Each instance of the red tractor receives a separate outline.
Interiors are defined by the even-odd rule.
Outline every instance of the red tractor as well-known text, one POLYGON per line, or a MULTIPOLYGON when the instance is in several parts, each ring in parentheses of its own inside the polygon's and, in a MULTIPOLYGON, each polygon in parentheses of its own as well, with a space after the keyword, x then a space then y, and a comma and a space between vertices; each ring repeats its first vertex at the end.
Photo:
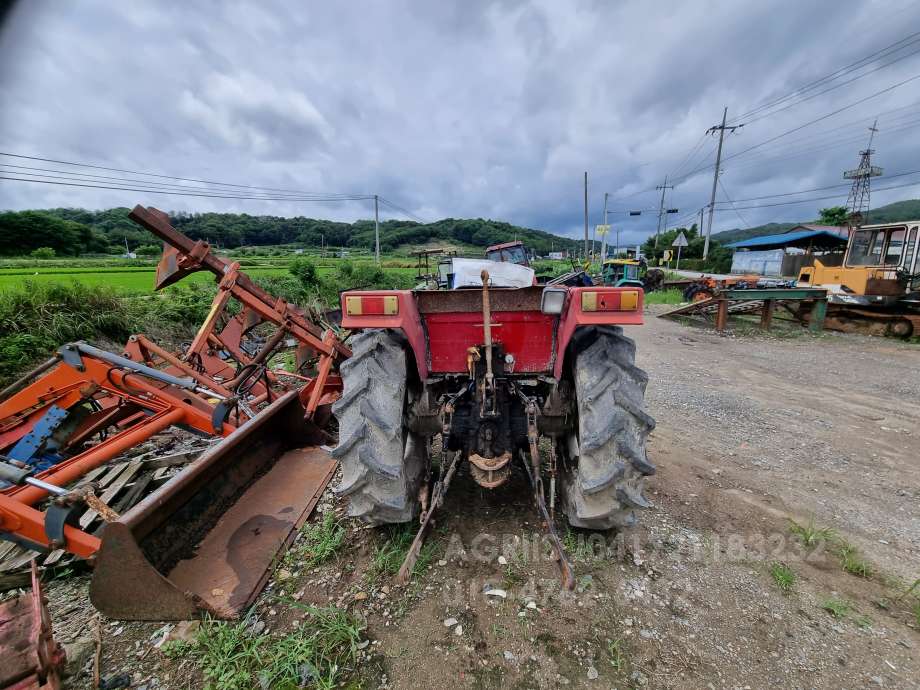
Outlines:
POLYGON ((655 421, 643 410, 647 374, 635 365, 635 345, 620 326, 642 324, 643 290, 636 288, 540 286, 504 287, 493 283, 484 269, 478 287, 447 290, 349 291, 342 294, 343 328, 361 331, 350 339, 352 356, 340 364, 344 394, 332 407, 339 424, 339 444, 332 453, 341 463, 343 475, 338 491, 350 498, 350 514, 373 524, 408 522, 420 514, 421 528, 402 572, 403 580, 420 546, 429 522, 458 467, 465 466, 472 478, 483 487, 494 488, 509 480, 514 459, 519 457, 556 550, 565 586, 575 583, 552 519, 559 476, 562 509, 571 526, 602 530, 632 526, 636 509, 649 506, 643 495, 644 478, 656 470, 647 457, 645 443, 655 421), (441 434, 440 456, 433 462, 429 452, 436 435, 441 434))

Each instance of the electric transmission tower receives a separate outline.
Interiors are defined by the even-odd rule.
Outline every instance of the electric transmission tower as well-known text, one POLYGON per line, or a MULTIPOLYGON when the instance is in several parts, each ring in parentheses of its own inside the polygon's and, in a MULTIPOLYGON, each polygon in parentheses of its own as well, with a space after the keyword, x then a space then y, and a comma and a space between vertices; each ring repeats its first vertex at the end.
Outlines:
POLYGON ((860 152, 860 160, 859 165, 856 169, 844 171, 844 179, 852 179, 853 183, 846 204, 848 212, 848 222, 851 227, 855 227, 865 224, 868 220, 870 204, 870 178, 883 175, 882 168, 871 165, 871 156, 875 151, 871 149, 872 141, 877 130, 877 119, 870 129, 869 141, 866 149, 860 152))

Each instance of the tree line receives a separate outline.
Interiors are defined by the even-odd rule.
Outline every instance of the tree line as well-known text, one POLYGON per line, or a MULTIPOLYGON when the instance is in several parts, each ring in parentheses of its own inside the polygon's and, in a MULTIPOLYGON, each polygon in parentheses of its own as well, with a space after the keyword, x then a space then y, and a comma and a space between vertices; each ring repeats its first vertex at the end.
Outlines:
MULTIPOLYGON (((129 208, 118 208, 96 211, 81 209, 60 208, 0 213, 0 256, 25 256, 40 248, 49 248, 57 254, 73 256, 90 253, 122 253, 126 242, 133 252, 139 248, 158 251, 159 241, 128 218, 129 208)), ((195 213, 177 212, 169 214, 173 225, 193 239, 203 239, 220 247, 233 249, 245 246, 292 245, 311 247, 374 248, 374 220, 361 220, 351 223, 301 217, 259 216, 231 213, 195 213)), ((380 223, 381 251, 392 251, 403 245, 414 245, 436 240, 482 246, 518 239, 540 255, 553 250, 576 250, 579 242, 542 231, 487 219, 460 219, 448 218, 431 223, 397 220, 387 220, 380 223)))

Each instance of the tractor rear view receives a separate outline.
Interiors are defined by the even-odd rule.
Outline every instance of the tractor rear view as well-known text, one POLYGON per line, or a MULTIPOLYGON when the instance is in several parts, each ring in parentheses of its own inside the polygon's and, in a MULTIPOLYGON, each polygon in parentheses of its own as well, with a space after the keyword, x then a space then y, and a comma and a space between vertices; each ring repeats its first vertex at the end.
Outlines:
POLYGON ((451 479, 463 468, 480 486, 492 490, 508 481, 515 461, 520 462, 554 547, 565 587, 574 586, 572 571, 554 527, 554 509, 557 499, 571 526, 601 530, 634 525, 636 510, 649 506, 643 495, 644 478, 656 470, 646 457, 646 439, 655 422, 643 409, 647 375, 635 365, 635 343, 624 335, 621 326, 642 324, 643 291, 637 288, 532 286, 507 288, 491 282, 488 270, 482 270, 478 287, 444 290, 345 292, 342 297, 343 328, 362 331, 351 338, 352 357, 340 364, 344 392, 332 408, 339 421, 339 444, 332 454, 341 461, 343 476, 337 491, 349 497, 351 514, 373 524, 409 522, 418 516, 422 525, 400 575, 404 580, 451 479), (440 446, 438 457, 432 457, 431 448, 440 446))

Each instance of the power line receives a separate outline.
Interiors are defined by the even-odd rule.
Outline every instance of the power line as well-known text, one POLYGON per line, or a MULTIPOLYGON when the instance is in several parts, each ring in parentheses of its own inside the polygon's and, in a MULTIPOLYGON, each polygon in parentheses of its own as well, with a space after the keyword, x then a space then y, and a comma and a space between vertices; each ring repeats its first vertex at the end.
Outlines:
POLYGON ((406 209, 382 197, 378 196, 379 201, 412 219, 422 224, 428 224, 429 222, 412 213, 406 209))
POLYGON ((65 182, 46 179, 38 179, 15 177, 7 175, 0 175, 0 179, 5 180, 73 187, 91 188, 121 191, 133 191, 167 195, 212 198, 220 198, 240 200, 275 201, 301 201, 324 202, 358 200, 365 200, 369 197, 361 197, 349 198, 345 197, 325 198, 299 198, 287 196, 247 196, 241 195, 185 192, 173 191, 143 187, 134 187, 99 184, 93 184, 77 182, 65 182))
MULTIPOLYGON (((0 152, 0 156, 112 172, 223 187, 231 189, 213 189, 170 184, 148 180, 99 175, 76 171, 71 172, 63 170, 0 163, 1 168, 14 168, 19 171, 0 170, 0 179, 60 186, 143 192, 166 195, 260 201, 328 202, 347 201, 366 201, 374 199, 376 195, 339 193, 318 193, 295 190, 231 183, 139 171, 65 160, 0 152), (232 189, 252 190, 249 194, 243 192, 233 193, 232 189), (37 172, 20 172, 31 169, 37 172)), ((381 197, 376 197, 382 202, 399 212, 423 224, 424 220, 392 202, 381 197)))
MULTIPOLYGON (((841 194, 831 195, 791 201, 747 206, 741 206, 735 207, 739 210, 755 209, 782 206, 793 205, 818 201, 823 201, 833 199, 840 199, 845 195, 841 194)), ((920 180, 908 183, 875 188, 875 192, 913 187, 920 185, 920 180)))
MULTIPOLYGON (((733 160, 759 148, 805 128, 816 123, 827 119, 842 112, 902 86, 920 78, 920 73, 909 78, 844 106, 810 121, 781 133, 775 136, 726 157, 725 160, 733 160)), ((708 164, 696 168, 685 174, 680 179, 675 180, 675 184, 681 184, 696 174, 713 168, 715 164, 708 164)))
POLYGON ((915 32, 856 61, 792 91, 785 95, 766 102, 733 118, 732 122, 751 118, 756 114, 797 96, 847 74, 859 69, 875 58, 885 57, 902 49, 920 40, 920 32, 915 32))
POLYGON ((852 83, 866 76, 914 55, 920 53, 920 47, 912 52, 877 67, 858 76, 807 96, 784 106, 762 114, 755 118, 747 120, 747 124, 761 120, 794 107, 802 103, 852 83))
POLYGON ((741 221, 745 227, 750 227, 750 225, 740 213, 732 200, 725 187, 723 182, 719 178, 719 185, 721 189, 732 209, 741 221))
POLYGON ((684 157, 671 174, 670 176, 673 177, 677 175, 685 165, 697 152, 701 148, 705 142, 706 134, 704 132, 698 141, 684 157))
POLYGON ((819 117, 768 139, 732 155, 726 157, 726 160, 732 159, 793 133, 811 125, 829 118, 837 114, 871 99, 905 85, 920 78, 920 73, 890 86, 819 117))
MULTIPOLYGON (((305 192, 301 190, 295 190, 263 187, 190 178, 116 168, 109 167, 92 164, 17 154, 5 152, 0 152, 1 156, 86 168, 166 179, 237 188, 273 192, 298 194, 307 195, 320 194, 324 196, 353 196, 346 194, 328 193, 328 194, 305 192)), ((137 180, 139 184, 145 180, 137 180)))
MULTIPOLYGON (((107 176, 101 176, 53 170, 47 172, 60 172, 64 175, 52 175, 44 172, 40 173, 21 172, 20 170, 48 170, 23 166, 15 166, 8 164, 0 164, 0 167, 20 169, 15 171, 0 170, 0 172, 25 176, 31 179, 22 181, 43 181, 35 178, 45 178, 49 180, 65 180, 73 182, 96 182, 100 180, 107 180, 135 186, 130 187, 130 191, 141 191, 140 187, 147 191, 194 196, 222 198, 238 198, 231 194, 223 194, 231 190, 202 188, 136 180, 107 176)), ((251 199, 288 200, 297 201, 347 201, 372 199, 374 196, 362 195, 343 196, 337 195, 328 196, 314 195, 309 196, 286 194, 254 193, 244 198, 251 199)), ((118 187, 112 185, 113 189, 118 187)))

